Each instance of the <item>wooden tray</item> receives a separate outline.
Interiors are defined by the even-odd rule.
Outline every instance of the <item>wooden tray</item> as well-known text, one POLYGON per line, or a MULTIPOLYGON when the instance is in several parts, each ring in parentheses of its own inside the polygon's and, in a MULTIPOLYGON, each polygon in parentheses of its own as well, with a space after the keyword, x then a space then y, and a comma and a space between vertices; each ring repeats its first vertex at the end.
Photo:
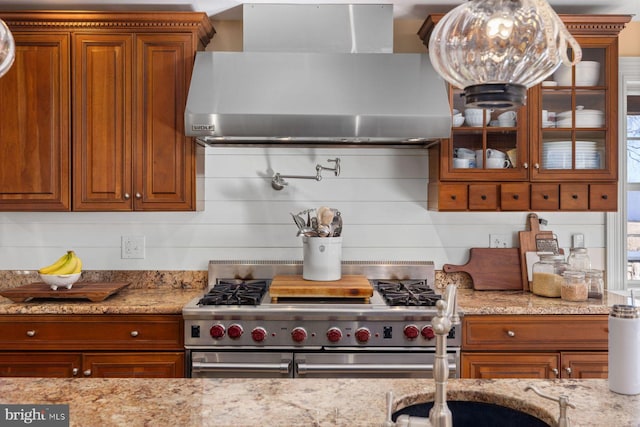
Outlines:
POLYGON ((280 297, 285 298, 352 298, 369 299, 373 294, 373 286, 365 276, 357 275, 344 275, 340 280, 334 281, 312 281, 306 280, 300 275, 282 275, 274 277, 268 290, 273 301, 280 297))
POLYGON ((116 293, 130 284, 129 282, 78 282, 74 284, 71 289, 59 288, 55 291, 50 288, 50 286, 42 282, 39 282, 0 291, 0 295, 10 299, 15 302, 25 302, 36 298, 59 299, 87 299, 93 302, 99 302, 116 293))

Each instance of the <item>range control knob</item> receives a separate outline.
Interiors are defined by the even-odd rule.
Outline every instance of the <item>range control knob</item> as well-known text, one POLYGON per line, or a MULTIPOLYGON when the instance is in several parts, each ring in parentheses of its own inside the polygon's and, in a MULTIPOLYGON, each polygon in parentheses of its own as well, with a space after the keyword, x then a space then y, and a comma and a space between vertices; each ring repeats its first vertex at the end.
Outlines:
POLYGON ((229 326, 227 333, 230 338, 234 339, 238 339, 243 333, 243 329, 241 325, 237 324, 233 324, 229 326))
POLYGON ((252 330, 251 335, 253 340, 257 342, 263 342, 266 337, 267 333, 265 329, 261 327, 257 327, 252 330))
POLYGON ((342 337, 342 333, 340 329, 336 327, 333 327, 328 330, 326 334, 327 338, 330 342, 339 342, 342 337))
POLYGON ((300 343, 307 339, 307 333, 305 329, 301 327, 297 327, 292 330, 291 335, 292 338, 294 342, 300 343))
POLYGON ((369 340, 371 336, 371 332, 366 328, 358 328, 355 333, 356 340, 361 343, 365 343, 369 340))
POLYGON ((214 324, 210 329, 210 334, 212 338, 217 339, 221 339, 225 334, 225 327, 221 324, 214 324))
POLYGON ((411 324, 406 326, 405 327, 403 331, 404 334, 407 339, 413 340, 415 339, 419 336, 420 332, 419 328, 415 325, 411 324))
POLYGON ((432 327, 433 326, 426 326, 422 328, 421 333, 421 334, 425 339, 430 340, 434 338, 435 337, 435 333, 432 327))

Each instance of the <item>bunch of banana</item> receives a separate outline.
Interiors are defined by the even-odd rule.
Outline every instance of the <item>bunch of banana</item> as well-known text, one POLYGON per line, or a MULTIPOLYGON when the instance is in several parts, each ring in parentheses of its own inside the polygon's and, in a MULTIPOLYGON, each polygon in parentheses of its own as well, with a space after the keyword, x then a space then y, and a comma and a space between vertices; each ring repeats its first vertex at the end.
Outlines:
POLYGON ((59 258, 57 261, 50 265, 39 269, 40 274, 54 275, 58 275, 73 274, 80 273, 82 269, 82 262, 80 258, 76 255, 74 251, 68 250, 66 254, 59 258))

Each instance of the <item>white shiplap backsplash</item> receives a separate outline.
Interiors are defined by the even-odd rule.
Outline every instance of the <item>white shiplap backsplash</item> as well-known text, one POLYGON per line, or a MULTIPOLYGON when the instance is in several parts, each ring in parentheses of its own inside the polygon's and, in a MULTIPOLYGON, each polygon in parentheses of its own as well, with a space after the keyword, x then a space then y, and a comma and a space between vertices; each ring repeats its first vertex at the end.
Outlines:
MULTIPOLYGON (((62 213, 28 212, 0 212, 0 270, 32 270, 51 262, 67 249, 74 249, 83 259, 86 270, 206 270, 208 259, 302 259, 302 240, 295 237, 296 228, 289 213, 324 205, 339 209, 344 217, 343 242, 343 259, 348 260, 433 260, 438 270, 444 263, 465 264, 469 247, 488 247, 490 234, 505 234, 510 237, 512 246, 518 246, 518 231, 524 230, 527 212, 507 213, 440 213, 427 210, 428 155, 426 150, 381 148, 208 148, 206 152, 205 185, 205 210, 200 212, 62 213), (283 191, 272 190, 270 181, 275 172, 288 175, 315 175, 315 164, 328 165, 327 159, 341 157, 342 171, 338 178, 324 171, 322 181, 291 179, 283 191), (145 259, 121 259, 121 235, 146 236, 145 259)), ((557 234, 560 246, 569 247, 572 233, 583 232, 595 267, 604 268, 604 213, 562 213, 538 212, 539 216, 549 221, 545 228, 557 234)))

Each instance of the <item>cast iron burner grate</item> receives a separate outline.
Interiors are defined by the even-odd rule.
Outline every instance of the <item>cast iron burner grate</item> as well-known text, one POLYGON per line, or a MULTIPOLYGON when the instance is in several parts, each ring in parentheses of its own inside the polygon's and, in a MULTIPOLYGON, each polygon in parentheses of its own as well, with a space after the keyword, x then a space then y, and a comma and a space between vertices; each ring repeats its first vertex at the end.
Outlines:
POLYGON ((388 304, 392 306, 435 306, 436 302, 441 299, 441 295, 436 294, 434 290, 428 285, 426 280, 418 280, 384 281, 380 280, 377 283, 378 290, 388 304))
POLYGON ((268 282, 265 280, 251 280, 253 281, 218 279, 217 283, 212 287, 208 293, 203 296, 198 303, 199 306, 206 305, 259 305, 268 288, 268 282))

